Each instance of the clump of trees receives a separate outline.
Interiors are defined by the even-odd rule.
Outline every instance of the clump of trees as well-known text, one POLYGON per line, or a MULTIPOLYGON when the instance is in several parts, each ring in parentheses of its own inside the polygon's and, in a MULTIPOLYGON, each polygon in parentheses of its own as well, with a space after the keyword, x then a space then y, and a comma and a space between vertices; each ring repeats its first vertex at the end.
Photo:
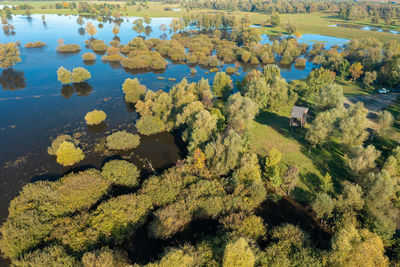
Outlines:
POLYGON ((92 77, 91 76, 90 72, 85 69, 81 67, 74 68, 72 72, 67 70, 63 67, 60 67, 57 71, 58 81, 59 81, 63 84, 68 84, 72 82, 75 83, 82 83, 90 79, 92 77))
POLYGON ((117 131, 106 137, 106 144, 107 148, 114 150, 128 150, 136 148, 140 143, 140 138, 138 135, 134 134, 124 131, 117 131))
POLYGON ((12 42, 4 44, 0 44, 0 67, 4 69, 8 69, 13 67, 16 64, 22 61, 20 55, 20 50, 17 44, 17 43, 12 42))
POLYGON ((125 96, 124 98, 126 102, 131 103, 135 103, 140 100, 143 100, 147 89, 145 85, 140 84, 139 80, 136 77, 135 79, 127 78, 124 82, 122 86, 122 90, 123 90, 125 96))
POLYGON ((87 113, 84 118, 87 125, 98 125, 105 121, 107 115, 106 114, 104 111, 100 110, 94 110, 92 111, 87 113))

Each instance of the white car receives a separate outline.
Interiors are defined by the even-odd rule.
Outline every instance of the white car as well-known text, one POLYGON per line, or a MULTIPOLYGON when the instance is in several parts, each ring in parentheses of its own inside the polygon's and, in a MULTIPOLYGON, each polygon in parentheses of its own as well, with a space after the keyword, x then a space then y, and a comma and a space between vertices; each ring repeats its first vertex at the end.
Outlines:
POLYGON ((389 90, 385 88, 382 88, 378 90, 378 93, 381 94, 385 94, 391 92, 389 90))

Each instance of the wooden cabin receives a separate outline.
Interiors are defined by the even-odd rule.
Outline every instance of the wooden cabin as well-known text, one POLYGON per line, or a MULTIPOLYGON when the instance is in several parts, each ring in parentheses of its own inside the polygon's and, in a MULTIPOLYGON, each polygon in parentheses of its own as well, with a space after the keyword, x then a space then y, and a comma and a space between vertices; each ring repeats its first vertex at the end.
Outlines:
POLYGON ((290 119, 290 127, 295 126, 299 126, 302 128, 303 128, 306 122, 307 115, 308 111, 308 108, 304 107, 294 106, 292 109, 292 111, 290 119))

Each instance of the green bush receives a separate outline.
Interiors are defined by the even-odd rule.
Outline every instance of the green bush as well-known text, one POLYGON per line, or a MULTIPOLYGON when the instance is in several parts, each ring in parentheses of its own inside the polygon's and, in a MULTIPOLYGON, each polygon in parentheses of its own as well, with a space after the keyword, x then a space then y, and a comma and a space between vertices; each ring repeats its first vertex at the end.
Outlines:
POLYGON ((96 55, 95 54, 90 52, 85 52, 87 53, 82 54, 82 59, 85 61, 94 61, 96 59, 96 55))
POLYGON ((140 139, 139 135, 134 134, 126 132, 127 131, 118 131, 114 133, 113 133, 106 138, 106 145, 109 149, 118 150, 127 150, 136 148, 140 143, 140 139))
POLYGON ((116 40, 113 40, 108 43, 113 47, 117 47, 117 49, 120 45, 120 42, 116 40))
POLYGON ((26 254, 20 259, 13 262, 13 266, 24 267, 33 266, 31 267, 48 266, 54 266, 73 267, 78 265, 74 257, 70 256, 65 250, 62 246, 52 246, 50 247, 46 247, 26 254))
POLYGON ((44 42, 38 41, 34 41, 36 42, 29 42, 24 45, 25 48, 35 48, 47 46, 46 45, 44 42))
POLYGON ((129 54, 127 58, 122 58, 121 63, 124 68, 131 69, 148 69, 161 70, 166 68, 167 64, 167 62, 158 52, 154 51, 130 51, 129 54))
POLYGON ((102 123, 106 118, 106 114, 104 111, 100 110, 94 110, 90 112, 88 112, 85 116, 85 120, 87 125, 98 125, 102 123))
POLYGON ((101 175, 108 180, 113 184, 133 187, 137 186, 139 182, 138 178, 139 178, 140 173, 135 165, 127 161, 121 160, 115 160, 108 162, 103 166, 101 175))
POLYGON ((48 154, 51 155, 55 156, 58 149, 61 143, 62 143, 65 141, 71 142, 77 145, 78 143, 74 138, 69 135, 60 135, 54 140, 53 141, 50 147, 48 147, 48 154))
POLYGON ((81 67, 76 67, 78 68, 74 68, 72 74, 72 82, 77 83, 81 83, 90 79, 91 77, 91 76, 90 72, 85 69, 81 67))
POLYGON ((146 135, 150 135, 162 132, 165 128, 164 122, 159 118, 155 116, 147 115, 146 116, 142 116, 136 123, 136 127, 141 134, 146 135))
POLYGON ((255 263, 255 257, 247 241, 243 238, 240 238, 236 241, 232 241, 227 244, 225 250, 223 260, 223 267, 253 267, 255 263))
POLYGON ((79 52, 81 48, 80 47, 79 45, 75 44, 65 44, 57 46, 56 50, 59 52, 66 53, 70 53, 79 52))
POLYGON ((125 95, 125 101, 129 103, 135 103, 143 98, 146 91, 146 86, 140 84, 139 80, 137 78, 133 79, 127 78, 124 82, 122 86, 122 89, 125 95))
POLYGON ((152 204, 150 200, 147 196, 130 194, 131 195, 123 195, 109 200, 101 204, 93 213, 90 219, 90 226, 94 229, 100 232, 103 237, 108 239, 112 239, 115 243, 120 244, 125 239, 133 234, 145 221, 149 213, 152 208, 152 204))
POLYGON ((59 81, 63 84, 67 84, 71 83, 72 79, 72 73, 61 66, 57 71, 58 81, 59 81))
POLYGON ((76 147, 75 147, 74 143, 68 142, 69 141, 64 141, 64 142, 60 144, 56 152, 57 160, 58 163, 64 166, 71 166, 79 162, 84 159, 84 155, 81 149, 76 147))

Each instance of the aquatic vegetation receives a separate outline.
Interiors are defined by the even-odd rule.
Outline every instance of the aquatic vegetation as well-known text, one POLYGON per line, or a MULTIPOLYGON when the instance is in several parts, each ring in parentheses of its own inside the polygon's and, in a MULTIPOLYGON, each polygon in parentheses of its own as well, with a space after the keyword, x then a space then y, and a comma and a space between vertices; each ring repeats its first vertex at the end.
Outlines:
POLYGON ((0 68, 6 69, 11 68, 16 64, 22 61, 20 55, 20 50, 17 43, 12 42, 4 44, 0 44, 0 68))
POLYGON ((46 43, 40 41, 36 41, 34 42, 29 42, 24 45, 25 48, 33 48, 42 47, 46 46, 46 43))
POLYGON ((135 103, 139 100, 143 99, 144 96, 147 89, 146 86, 140 84, 139 80, 137 78, 133 79, 127 78, 124 82, 122 86, 122 89, 125 95, 124 99, 125 99, 126 102, 131 103, 135 103))
POLYGON ((66 70, 65 68, 61 66, 57 71, 58 81, 59 81, 63 84, 67 84, 71 83, 72 79, 72 75, 71 71, 66 70))
POLYGON ((51 155, 56 156, 56 153, 60 145, 61 144, 65 141, 67 141, 75 144, 76 146, 78 143, 79 142, 72 137, 72 136, 64 134, 65 135, 60 135, 55 139, 52 142, 51 146, 48 147, 48 154, 51 155))
POLYGON ((85 61, 92 61, 96 60, 96 56, 95 54, 90 52, 85 52, 87 53, 82 54, 82 59, 85 61))
POLYGON ((306 59, 304 58, 297 58, 295 62, 295 66, 298 67, 305 67, 306 63, 306 59))
POLYGON ((58 163, 64 166, 71 166, 79 162, 84 159, 84 155, 81 149, 77 147, 75 147, 74 143, 67 141, 63 141, 58 147, 56 151, 57 161, 58 163))
POLYGON ((87 42, 91 49, 95 52, 104 52, 106 51, 108 47, 103 40, 93 40, 91 41, 87 41, 87 42))
POLYGON ((129 52, 128 57, 121 59, 121 63, 124 68, 131 69, 147 69, 158 70, 165 69, 167 65, 167 62, 158 52, 154 51, 133 51, 129 52))
POLYGON ((138 121, 137 120, 136 127, 141 134, 146 135, 150 135, 161 132, 165 130, 165 126, 163 122, 160 118, 154 116, 144 115, 146 116, 142 116, 138 121))
POLYGON ((106 137, 106 144, 107 148, 114 150, 128 150, 136 148, 140 143, 140 139, 139 135, 130 133, 125 131, 117 131, 106 137))
POLYGON ((104 178, 108 179, 112 184, 124 186, 134 187, 139 184, 139 177, 140 173, 136 166, 128 161, 120 160, 113 160, 108 162, 103 166, 101 174, 104 178))
POLYGON ((79 52, 81 48, 80 47, 79 45, 75 44, 61 44, 56 48, 57 52, 68 53, 72 53, 79 52))
POLYGON ((77 83, 81 83, 86 81, 90 79, 91 77, 91 76, 90 72, 85 69, 81 67, 77 67, 79 68, 74 68, 72 72, 72 82, 77 83))
POLYGON ((85 116, 85 120, 87 125, 98 125, 102 123, 106 118, 106 114, 104 111, 100 110, 94 110, 90 112, 88 112, 85 116))

